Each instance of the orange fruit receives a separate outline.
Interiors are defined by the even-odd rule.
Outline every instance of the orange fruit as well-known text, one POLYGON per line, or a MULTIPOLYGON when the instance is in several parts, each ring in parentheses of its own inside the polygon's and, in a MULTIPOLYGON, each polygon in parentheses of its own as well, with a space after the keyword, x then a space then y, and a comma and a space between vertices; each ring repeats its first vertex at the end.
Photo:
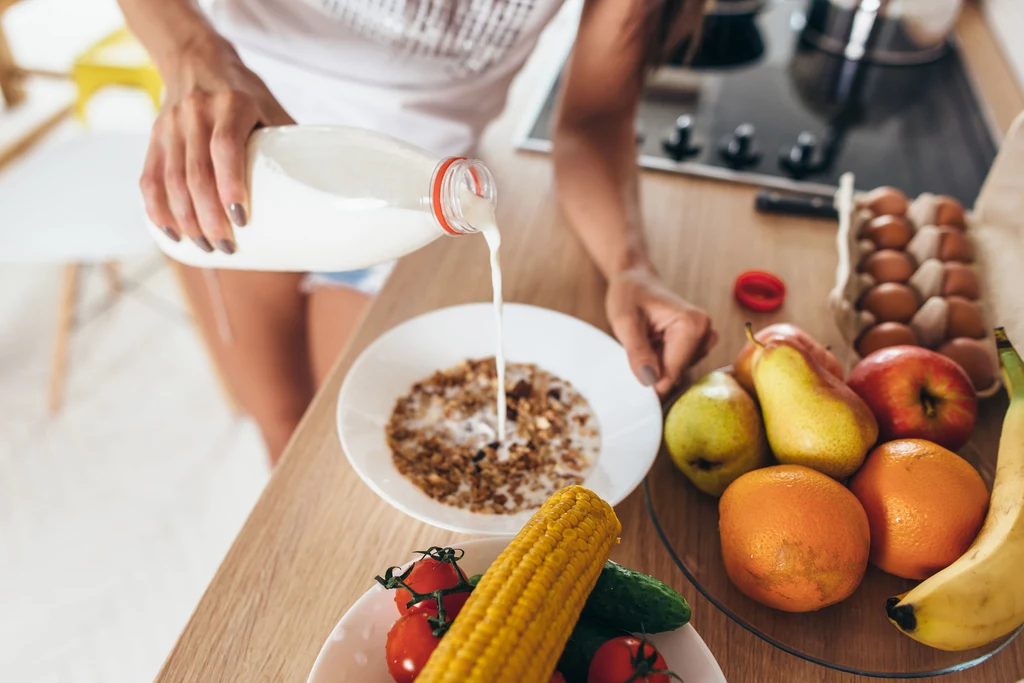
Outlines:
POLYGON ((958 559, 975 539, 987 512, 990 495, 981 477, 969 463, 955 453, 929 441, 918 439, 901 439, 882 444, 874 449, 850 482, 850 488, 860 501, 867 514, 871 531, 871 562, 884 571, 908 579, 925 579, 958 559))
POLYGON ((726 489, 719 502, 719 527, 722 553, 727 575, 744 594, 768 606, 791 612, 813 611, 845 599, 858 587, 866 569, 870 547, 869 524, 863 508, 850 491, 828 476, 801 465, 780 465, 752 471, 741 476, 726 489))

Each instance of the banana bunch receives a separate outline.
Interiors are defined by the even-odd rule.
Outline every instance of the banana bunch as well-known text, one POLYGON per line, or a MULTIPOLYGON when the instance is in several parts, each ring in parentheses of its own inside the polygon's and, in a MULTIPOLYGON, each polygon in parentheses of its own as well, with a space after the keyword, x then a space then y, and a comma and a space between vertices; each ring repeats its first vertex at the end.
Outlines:
POLYGON ((996 470, 989 510, 978 537, 961 558, 903 595, 889 598, 886 607, 889 620, 905 634, 922 643, 943 650, 958 651, 982 646, 1010 633, 1024 624, 1024 363, 1009 341, 1003 328, 997 328, 995 334, 1001 367, 1010 402, 1001 433, 996 470))

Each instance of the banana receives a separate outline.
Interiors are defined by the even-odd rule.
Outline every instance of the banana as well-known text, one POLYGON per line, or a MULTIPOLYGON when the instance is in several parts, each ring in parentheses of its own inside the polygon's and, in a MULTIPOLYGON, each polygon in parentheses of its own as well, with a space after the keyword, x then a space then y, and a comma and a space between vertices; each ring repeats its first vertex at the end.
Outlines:
POLYGON ((989 510, 978 537, 959 559, 901 596, 890 598, 885 605, 889 620, 901 631, 919 642, 942 650, 959 651, 981 646, 1007 635, 1024 624, 1024 363, 1009 341, 1003 328, 996 328, 995 335, 1003 375, 1010 402, 1001 433, 996 470, 989 510))

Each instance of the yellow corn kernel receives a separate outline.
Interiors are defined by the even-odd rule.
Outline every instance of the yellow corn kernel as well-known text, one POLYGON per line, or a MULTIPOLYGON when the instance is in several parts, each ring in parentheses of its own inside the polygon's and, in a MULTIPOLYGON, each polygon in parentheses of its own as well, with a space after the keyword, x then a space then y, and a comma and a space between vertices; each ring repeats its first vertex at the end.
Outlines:
POLYGON ((417 678, 417 683, 548 683, 554 668, 622 528, 611 506, 595 494, 580 486, 571 486, 554 493, 488 569, 417 678))

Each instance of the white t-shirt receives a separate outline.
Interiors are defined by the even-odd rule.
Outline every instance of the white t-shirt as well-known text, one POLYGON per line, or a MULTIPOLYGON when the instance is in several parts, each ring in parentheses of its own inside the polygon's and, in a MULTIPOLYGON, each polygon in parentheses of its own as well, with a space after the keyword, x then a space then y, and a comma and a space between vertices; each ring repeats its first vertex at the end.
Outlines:
POLYGON ((387 133, 440 155, 471 154, 484 127, 503 110, 509 85, 533 49, 543 28, 558 10, 563 0, 212 0, 211 17, 219 31, 234 43, 246 64, 261 77, 288 112, 300 123, 350 125, 387 133))

